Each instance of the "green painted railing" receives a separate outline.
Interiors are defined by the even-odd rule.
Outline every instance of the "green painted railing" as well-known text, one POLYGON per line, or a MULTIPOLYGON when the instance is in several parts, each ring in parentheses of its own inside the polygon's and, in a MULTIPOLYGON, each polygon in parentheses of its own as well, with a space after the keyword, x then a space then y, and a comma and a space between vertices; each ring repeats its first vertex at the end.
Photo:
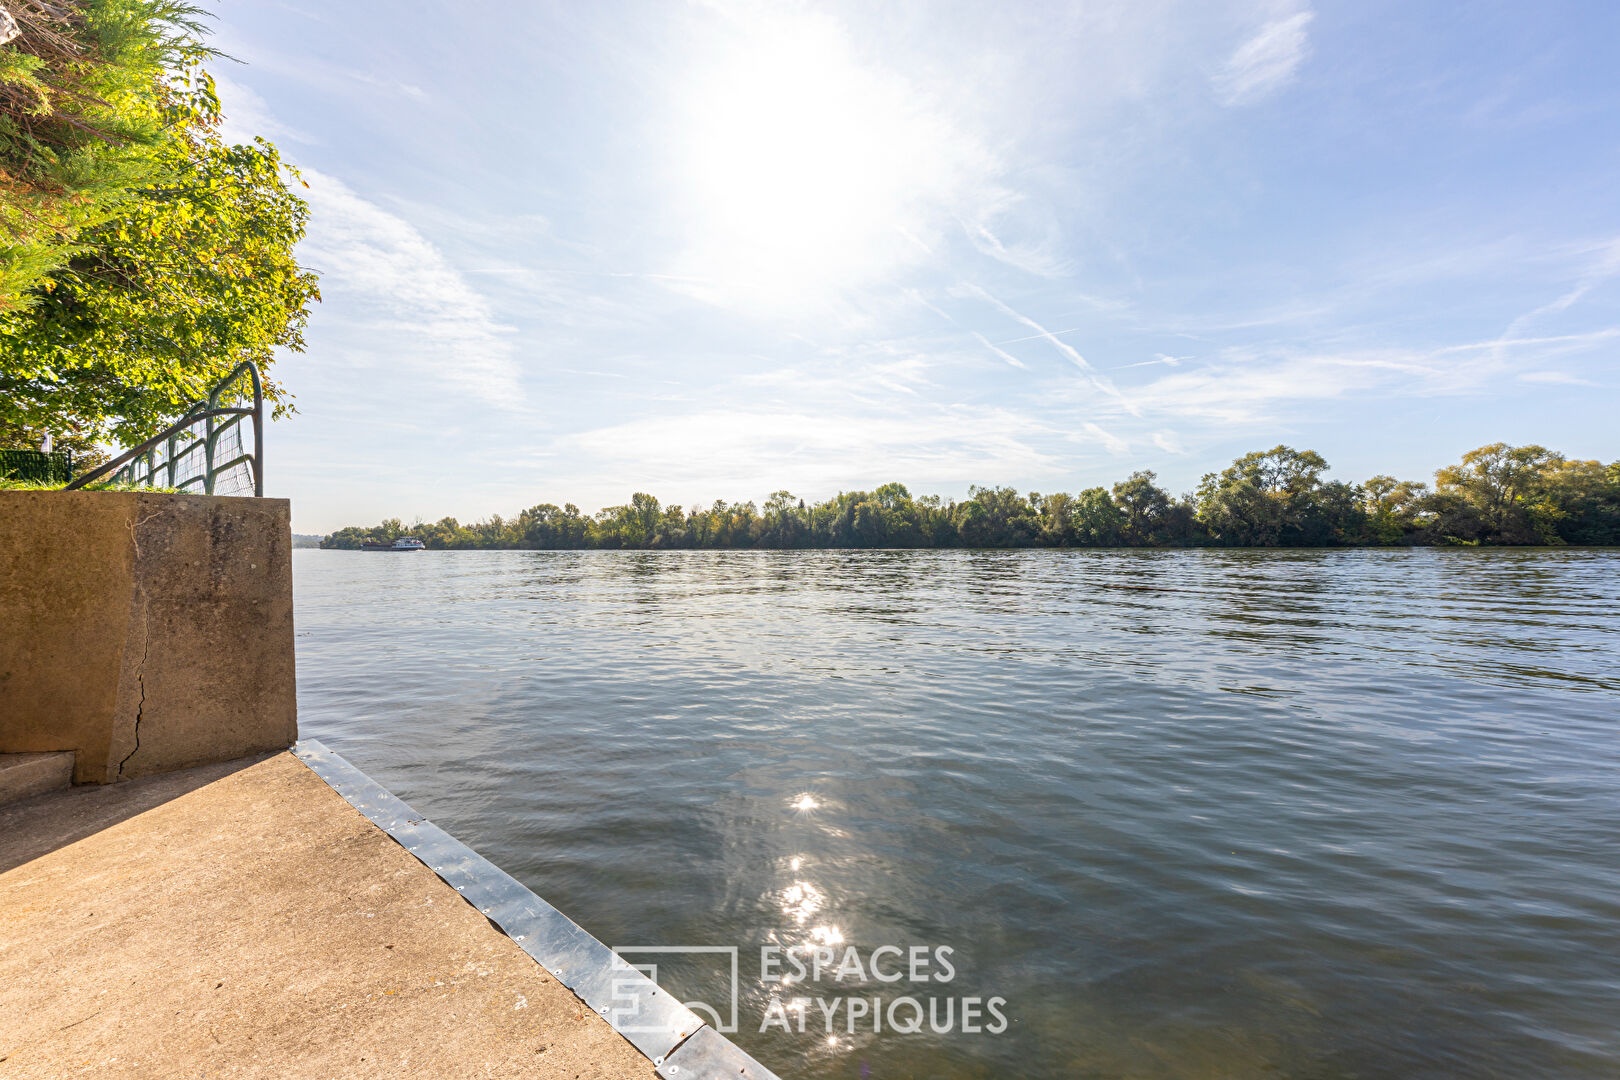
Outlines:
POLYGON ((259 372, 253 363, 245 360, 211 390, 207 398, 194 403, 179 420, 148 440, 66 485, 71 490, 102 479, 131 486, 172 488, 184 491, 200 487, 203 494, 248 494, 263 497, 263 392, 259 372), (251 419, 252 449, 248 450, 242 437, 242 421, 251 419), (246 400, 251 390, 251 406, 229 403, 246 400))

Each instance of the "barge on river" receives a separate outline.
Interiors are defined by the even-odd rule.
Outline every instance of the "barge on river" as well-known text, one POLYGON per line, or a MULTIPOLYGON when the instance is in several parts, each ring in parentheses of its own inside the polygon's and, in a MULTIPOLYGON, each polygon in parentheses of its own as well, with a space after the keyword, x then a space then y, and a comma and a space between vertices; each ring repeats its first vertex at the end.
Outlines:
POLYGON ((415 537, 404 536, 395 538, 392 542, 368 541, 364 542, 361 549, 367 551, 416 551, 425 549, 423 541, 415 537))

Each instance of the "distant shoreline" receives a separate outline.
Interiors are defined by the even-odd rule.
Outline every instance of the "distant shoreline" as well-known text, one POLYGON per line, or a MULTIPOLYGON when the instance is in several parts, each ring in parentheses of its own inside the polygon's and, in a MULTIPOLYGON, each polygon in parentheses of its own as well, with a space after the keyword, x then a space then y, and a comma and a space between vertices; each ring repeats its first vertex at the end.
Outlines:
POLYGON ((1607 546, 1620 544, 1620 463, 1573 460, 1545 448, 1494 443, 1466 453, 1459 464, 1437 470, 1434 485, 1379 475, 1357 485, 1322 479, 1329 466, 1318 453, 1281 446, 1244 455, 1219 474, 1207 473, 1195 491, 1175 497, 1157 485, 1153 471, 1139 471, 1108 489, 1096 486, 1074 494, 1021 493, 1010 487, 971 487, 966 501, 912 495, 904 484, 892 483, 810 504, 782 489, 763 504, 716 501, 708 507, 663 506, 652 494, 635 493, 628 502, 587 516, 574 504, 540 504, 507 519, 497 516, 465 526, 450 516, 433 523, 386 520, 376 526, 344 528, 318 541, 323 549, 349 549, 412 535, 430 549, 619 550, 756 550, 1114 548, 1358 548, 1420 546, 1607 546))
MULTIPOLYGON (((647 547, 639 548, 482 547, 428 548, 424 550, 448 553, 505 551, 542 552, 673 554, 703 553, 732 554, 828 553, 833 554, 896 552, 1047 552, 1062 553, 1155 552, 1383 552, 1418 550, 1543 552, 1618 551, 1618 544, 1359 544, 1270 546, 1208 545, 1159 546, 1097 545, 1060 547, 1034 545, 994 547, 903 547, 897 546, 788 548, 772 547, 698 548, 647 547)), ((362 549, 294 543, 294 549, 356 552, 362 549)))

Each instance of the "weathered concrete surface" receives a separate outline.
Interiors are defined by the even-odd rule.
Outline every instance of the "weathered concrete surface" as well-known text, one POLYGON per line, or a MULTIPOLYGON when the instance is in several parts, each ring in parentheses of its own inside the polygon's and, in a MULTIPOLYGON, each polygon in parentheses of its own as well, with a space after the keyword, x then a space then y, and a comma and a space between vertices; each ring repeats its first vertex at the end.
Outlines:
POLYGON ((43 793, 68 787, 71 782, 73 770, 73 756, 70 752, 43 753, 0 754, 0 806, 43 793))
POLYGON ((0 492, 0 673, 0 752, 75 750, 75 781, 104 783, 287 746, 296 739, 289 503, 284 500, 125 492, 0 492))
POLYGON ((212 765, 123 784, 46 795, 0 810, 0 1078, 117 1077, 262 1077, 269 1078, 430 1077, 649 1078, 653 1065, 436 877, 291 756, 283 753, 252 762, 212 765))

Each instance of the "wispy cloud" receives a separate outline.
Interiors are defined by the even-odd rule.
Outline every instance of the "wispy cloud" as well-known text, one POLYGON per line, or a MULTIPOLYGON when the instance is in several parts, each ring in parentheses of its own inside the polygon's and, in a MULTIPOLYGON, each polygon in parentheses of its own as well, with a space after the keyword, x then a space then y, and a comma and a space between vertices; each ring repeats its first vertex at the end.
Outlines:
POLYGON ((1068 334, 1080 332, 1083 328, 1076 327, 1062 330, 1044 332, 1039 334, 1022 336, 1017 338, 1003 340, 995 343, 999 345, 1015 344, 1035 340, 1042 340, 1050 336, 1063 336, 1068 334))
POLYGON ((1164 354, 1157 354, 1155 359, 1135 362, 1116 366, 1113 370, 1121 370, 1149 366, 1163 366, 1176 367, 1191 357, 1177 357, 1164 354))
MULTIPOLYGON (((1145 415, 1166 415, 1224 424, 1273 424, 1284 418, 1281 410, 1303 402, 1333 400, 1369 393, 1433 396, 1475 393, 1494 380, 1514 376, 1526 365, 1545 364, 1549 358, 1583 351, 1620 337, 1620 328, 1581 334, 1466 343, 1429 349, 1289 350, 1270 352, 1233 348, 1200 369, 1165 375, 1132 391, 1145 415)), ((1534 381, 1559 382, 1570 381, 1551 371, 1540 377, 1535 373, 1517 376, 1534 381)))
POLYGON ((341 309, 347 324, 365 334, 368 353, 378 361, 409 366, 420 375, 436 378, 495 406, 514 407, 523 400, 509 328, 500 324, 486 298, 470 287, 444 254, 410 223, 356 194, 343 181, 306 167, 311 220, 299 258, 320 272, 326 310, 341 309))
POLYGON ((1027 369, 1027 364, 1003 350, 975 330, 972 335, 987 349, 1011 366, 1021 369, 1027 369))
POLYGON ((1048 213, 1042 214, 1031 200, 1021 194, 1009 191, 996 191, 986 198, 977 216, 963 222, 964 231, 978 251, 1001 262, 1037 276, 1058 277, 1072 269, 1073 261, 1062 253, 1062 236, 1048 213))
POLYGON ((389 93, 402 95, 420 101, 425 101, 429 99, 428 93, 417 85, 389 77, 380 76, 361 71, 350 71, 345 73, 350 78, 359 83, 377 88, 389 93))
POLYGON ((1107 377, 1099 373, 1077 349, 1065 342, 1038 322, 1011 307, 978 285, 964 284, 957 291, 963 294, 978 297, 1006 315, 1036 331, 1036 336, 1045 340, 1083 372, 1094 387, 1134 414, 1136 410, 1132 404, 1107 377))
POLYGON ((1051 476, 1060 473, 1060 459, 1035 447, 1032 440, 1051 433, 1035 418, 1004 409, 981 409, 956 406, 911 413, 829 415, 821 409, 766 408, 732 409, 653 416, 583 432, 561 440, 560 449, 571 459, 590 462, 591 476, 577 478, 583 489, 609 493, 621 488, 627 496, 631 483, 681 501, 753 495, 777 487, 818 494, 899 479, 912 484, 956 487, 973 478, 996 483, 1007 477, 1051 476))
POLYGON ((1224 424, 1251 424, 1271 422, 1282 405, 1314 400, 1328 400, 1402 379, 1415 383, 1439 379, 1440 366, 1404 352, 1272 356, 1256 355, 1246 350, 1229 350, 1221 359, 1198 370, 1170 373, 1134 390, 1135 398, 1148 415, 1174 416, 1224 424))
POLYGON ((273 142, 315 145, 320 142, 315 137, 280 121, 261 96, 255 90, 220 71, 213 71, 213 75, 224 115, 220 130, 223 138, 229 143, 251 143, 255 137, 262 137, 273 142))
POLYGON ((1181 455, 1187 452, 1173 431, 1155 431, 1151 437, 1152 443, 1160 449, 1174 455, 1181 455))
POLYGON ((1518 376, 1519 380, 1524 382, 1581 386, 1596 386, 1592 381, 1565 372, 1553 370, 1543 370, 1522 373, 1518 376))
POLYGON ((1090 421, 1083 423, 1083 431, 1093 439, 1103 444, 1109 453, 1119 456, 1128 452, 1130 446, 1126 440, 1104 429, 1099 425, 1090 421))
POLYGON ((1585 266, 1571 288, 1553 300, 1513 320, 1502 335, 1504 342, 1519 335, 1527 328, 1543 316, 1568 310, 1600 285, 1620 273, 1620 236, 1586 247, 1580 254, 1587 256, 1585 266))
POLYGON ((1310 52, 1308 29, 1314 15, 1309 11, 1301 11, 1285 18, 1269 22, 1236 49, 1212 79, 1216 98, 1225 106, 1240 106, 1257 102, 1291 81, 1310 52))

